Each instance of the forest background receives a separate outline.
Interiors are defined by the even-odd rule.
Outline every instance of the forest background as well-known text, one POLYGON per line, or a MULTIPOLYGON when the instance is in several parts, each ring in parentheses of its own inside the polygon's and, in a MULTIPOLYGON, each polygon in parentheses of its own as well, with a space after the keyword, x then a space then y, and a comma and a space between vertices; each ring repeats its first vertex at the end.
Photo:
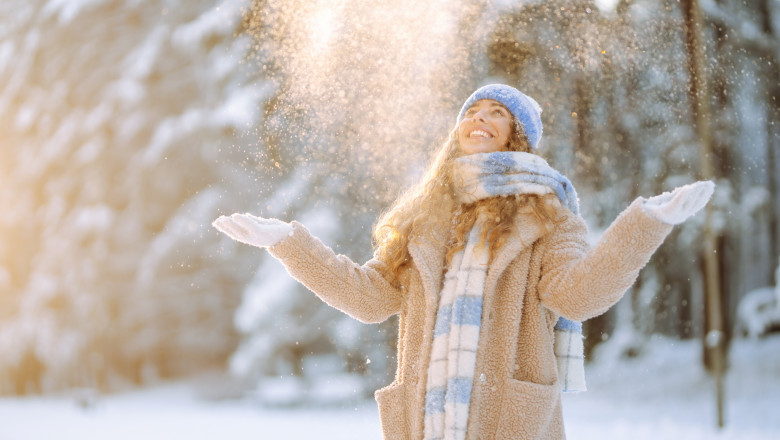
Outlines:
MULTIPOLYGON (((779 255, 780 175, 780 4, 773 1, 701 0, 701 40, 692 48, 688 0, 554 1, 262 0, 254 1, 29 0, 0 2, 0 382, 0 395, 52 393, 80 387, 108 392, 215 369, 229 371, 238 381, 231 394, 256 393, 270 402, 299 403, 311 399, 315 383, 348 383, 345 393, 325 393, 326 400, 367 396, 393 378, 396 320, 365 326, 326 306, 287 276, 282 267, 261 250, 234 243, 209 226, 214 217, 238 211, 302 222, 328 245, 359 262, 371 257, 371 224, 402 190, 418 178, 432 152, 444 141, 463 100, 478 86, 492 81, 512 84, 538 100, 543 108, 542 155, 576 184, 593 239, 637 196, 650 196, 702 177, 705 160, 711 162, 717 187, 709 226, 715 232, 725 333, 738 337, 736 306, 749 291, 773 283, 779 255), (702 156, 697 79, 705 77, 711 154, 702 156), (704 70, 692 76, 695 49, 704 55, 704 70), (294 385, 295 393, 273 393, 280 378, 294 385)), ((610 313, 585 323, 588 353, 600 342, 621 335, 626 357, 638 354, 654 334, 683 339, 703 338, 706 327, 702 237, 706 216, 700 215, 674 230, 624 299, 610 313)))

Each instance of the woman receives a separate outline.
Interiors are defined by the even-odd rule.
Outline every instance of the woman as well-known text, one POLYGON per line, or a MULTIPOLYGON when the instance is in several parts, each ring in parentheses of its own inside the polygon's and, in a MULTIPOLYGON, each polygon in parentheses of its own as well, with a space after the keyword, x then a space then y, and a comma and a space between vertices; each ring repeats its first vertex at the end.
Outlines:
POLYGON ((577 323, 563 319, 583 320, 602 314, 619 299, 673 227, 701 209, 714 191, 712 182, 698 182, 649 199, 638 198, 615 220, 592 250, 585 241, 587 228, 578 214, 577 196, 570 182, 535 154, 542 134, 541 109, 534 100, 510 86, 493 84, 479 89, 464 102, 455 128, 420 183, 400 198, 375 226, 375 257, 361 266, 327 248, 300 224, 240 214, 219 217, 213 225, 237 241, 266 248, 284 264, 290 274, 332 306, 363 322, 378 322, 399 313, 398 366, 394 383, 376 392, 385 439, 556 439, 565 437, 560 400, 561 390, 584 389, 581 373, 581 339, 577 323), (567 341, 557 337, 556 333, 572 335, 567 341), (579 359, 573 366, 564 361, 571 357, 579 359))

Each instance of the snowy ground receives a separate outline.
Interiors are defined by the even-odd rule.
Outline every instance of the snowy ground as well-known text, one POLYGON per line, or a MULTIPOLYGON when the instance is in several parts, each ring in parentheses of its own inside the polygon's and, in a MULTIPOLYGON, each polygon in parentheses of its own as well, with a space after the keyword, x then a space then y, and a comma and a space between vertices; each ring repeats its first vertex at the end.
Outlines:
MULTIPOLYGON (((588 439, 687 439, 780 439, 780 334, 772 337, 756 341, 739 340, 734 343, 730 354, 731 366, 727 379, 726 429, 716 430, 713 382, 703 373, 699 363, 700 346, 694 341, 679 342, 667 339, 654 339, 641 357, 609 363, 605 354, 600 362, 588 367, 589 389, 587 393, 564 396, 564 408, 569 440, 588 439)), ((100 398, 92 409, 81 409, 72 398, 60 397, 0 399, 0 440, 56 439, 223 439, 355 439, 368 440, 381 438, 375 405, 372 401, 337 409, 268 410, 247 400, 211 401, 203 400, 191 382, 179 382, 162 386, 100 398)))
POLYGON ((569 439, 684 439, 688 440, 721 439, 780 439, 780 335, 776 334, 769 338, 758 340, 739 339, 733 342, 729 357, 730 364, 725 383, 725 429, 716 430, 717 418, 714 382, 704 371, 700 361, 701 349, 698 341, 676 341, 668 339, 654 339, 642 357, 618 362, 598 362, 587 369, 589 392, 564 396, 564 415, 569 439))

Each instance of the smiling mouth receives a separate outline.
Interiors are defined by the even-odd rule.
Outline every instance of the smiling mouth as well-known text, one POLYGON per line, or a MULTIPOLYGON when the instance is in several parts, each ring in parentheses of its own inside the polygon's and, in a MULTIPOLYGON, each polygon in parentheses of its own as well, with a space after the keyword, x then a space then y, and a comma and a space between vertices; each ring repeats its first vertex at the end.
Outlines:
POLYGON ((487 132, 483 130, 478 130, 473 131, 469 133, 469 138, 485 138, 489 139, 494 137, 494 136, 487 132))

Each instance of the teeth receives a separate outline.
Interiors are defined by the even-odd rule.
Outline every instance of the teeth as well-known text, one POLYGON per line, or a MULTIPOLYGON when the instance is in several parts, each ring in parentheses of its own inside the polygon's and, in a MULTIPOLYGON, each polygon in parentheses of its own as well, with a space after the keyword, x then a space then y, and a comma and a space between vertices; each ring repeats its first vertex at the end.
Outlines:
POLYGON ((475 130, 470 133, 469 137, 479 137, 492 138, 492 136, 488 133, 482 130, 475 130))

